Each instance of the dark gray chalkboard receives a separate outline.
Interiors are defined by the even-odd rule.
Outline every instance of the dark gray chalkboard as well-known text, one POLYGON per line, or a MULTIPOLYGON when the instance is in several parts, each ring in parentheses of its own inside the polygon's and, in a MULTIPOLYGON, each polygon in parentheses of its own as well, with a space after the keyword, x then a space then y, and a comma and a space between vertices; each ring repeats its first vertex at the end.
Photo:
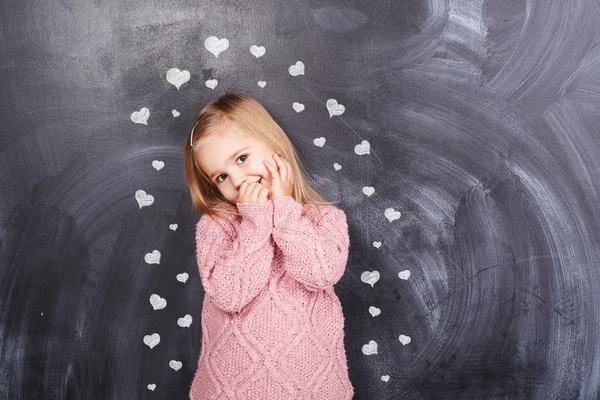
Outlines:
POLYGON ((600 7, 594 1, 443 1, 267 2, 153 1, 116 2, 3 0, 0 6, 0 262, 0 399, 185 399, 200 356, 202 289, 195 259, 194 227, 200 216, 193 210, 182 171, 182 147, 195 113, 213 97, 228 90, 243 90, 260 100, 291 137, 320 191, 347 212, 352 245, 346 273, 335 288, 343 305, 350 376, 358 399, 597 399, 600 392, 600 46, 600 7), (204 42, 212 36, 230 41, 224 51, 209 51, 204 42), (153 204, 140 207, 135 194, 139 189, 154 197, 153 204), (189 71, 190 79, 168 78, 168 70, 189 71), (150 112, 145 124, 131 116, 145 107, 150 112), (160 343, 150 349, 143 337, 160 334, 160 343), (345 108, 332 113, 325 104, 332 98, 345 108), (159 265, 145 257, 156 249, 161 253, 159 265), (289 73, 298 60, 304 64, 304 74, 289 73), (186 314, 193 317, 189 328, 177 325, 186 314), (262 56, 249 50, 254 45, 266 48, 262 56), (152 166, 154 160, 165 163, 161 170, 152 166), (293 107, 294 101, 305 106, 300 113, 293 107), (182 364, 178 370, 170 366, 171 359, 182 364))

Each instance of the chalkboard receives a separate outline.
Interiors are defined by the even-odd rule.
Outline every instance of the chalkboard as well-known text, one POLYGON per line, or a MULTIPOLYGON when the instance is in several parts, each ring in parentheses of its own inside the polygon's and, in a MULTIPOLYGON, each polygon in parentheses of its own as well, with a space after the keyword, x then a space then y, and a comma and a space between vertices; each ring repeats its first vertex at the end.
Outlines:
POLYGON ((112 2, 12 0, 0 4, 0 125, 0 399, 186 399, 200 353, 203 292, 195 258, 194 228, 200 216, 192 206, 182 168, 183 146, 194 116, 212 97, 229 90, 245 91, 261 102, 291 138, 320 192, 344 210, 348 218, 351 246, 346 272, 335 288, 344 309, 349 373, 359 399, 600 399, 600 79, 600 10, 594 2, 456 1, 255 2, 157 1, 112 2))

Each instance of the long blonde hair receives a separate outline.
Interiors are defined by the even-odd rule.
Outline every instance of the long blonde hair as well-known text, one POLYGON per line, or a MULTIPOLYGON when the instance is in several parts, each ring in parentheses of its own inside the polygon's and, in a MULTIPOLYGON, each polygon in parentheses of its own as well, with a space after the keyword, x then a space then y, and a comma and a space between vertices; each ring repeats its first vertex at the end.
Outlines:
POLYGON ((235 208, 235 204, 227 200, 197 163, 194 157, 194 146, 202 139, 212 134, 219 133, 219 129, 226 123, 234 123, 247 134, 262 142, 269 149, 274 153, 280 154, 291 166, 294 179, 294 184, 292 196, 296 201, 303 205, 310 204, 318 209, 318 205, 328 206, 336 203, 328 201, 311 187, 310 180, 292 143, 281 127, 274 120, 265 108, 257 101, 245 93, 229 91, 211 100, 195 117, 192 128, 187 136, 184 147, 184 169, 193 204, 199 213, 214 216, 220 212, 233 215, 238 221, 242 218, 239 213, 215 206, 224 202, 231 205, 235 208))

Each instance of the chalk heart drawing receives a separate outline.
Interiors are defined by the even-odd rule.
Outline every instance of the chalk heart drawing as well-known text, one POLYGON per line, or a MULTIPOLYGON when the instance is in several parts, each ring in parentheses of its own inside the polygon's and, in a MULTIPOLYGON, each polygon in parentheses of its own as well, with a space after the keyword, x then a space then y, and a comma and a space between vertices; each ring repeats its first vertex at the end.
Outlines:
POLYGON ((363 140, 360 145, 356 145, 354 149, 355 153, 358 155, 370 154, 370 145, 368 141, 364 140, 363 140))
POLYGON ((409 270, 405 270, 400 272, 399 271, 398 276, 399 278, 404 280, 408 280, 410 276, 410 272, 409 270))
POLYGON ((158 171, 165 167, 163 166, 165 165, 163 161, 155 160, 152 161, 152 166, 158 171))
POLYGON ((152 294, 149 300, 155 311, 156 310, 163 309, 166 307, 167 303, 166 299, 162 298, 158 295, 156 294, 152 294))
POLYGON ((379 308, 372 306, 370 306, 369 309, 369 313, 374 317, 375 317, 381 314, 381 310, 379 308))
POLYGON ((144 107, 137 111, 133 112, 130 116, 130 119, 135 123, 143 124, 148 125, 147 122, 150 112, 148 108, 144 107))
POLYGON ((170 224, 169 226, 169 230, 170 229, 174 231, 176 231, 178 227, 178 224, 170 224))
POLYGON ((188 280, 189 276, 188 273, 183 273, 176 275, 176 279, 180 282, 184 283, 188 280))
POLYGON ((266 50, 264 46, 262 46, 252 45, 250 48, 250 53, 256 57, 257 59, 265 54, 266 50))
POLYGON ((149 390, 154 391, 156 387, 156 384, 148 384, 147 387, 149 390))
POLYGON ((214 90, 217 85, 218 85, 218 81, 215 79, 209 79, 211 80, 207 80, 205 83, 206 86, 214 90))
POLYGON ((266 82, 264 81, 258 81, 257 84, 259 87, 264 88, 266 86, 266 82))
POLYGON ((298 113, 302 112, 305 108, 304 104, 296 102, 294 102, 292 106, 294 110, 298 113))
POLYGON ((382 377, 381 375, 381 380, 385 382, 388 382, 390 378, 390 376, 388 375, 383 375, 382 377))
POLYGON ((177 371, 182 367, 182 363, 179 361, 174 360, 170 360, 169 365, 173 370, 177 371))
POLYGON ((399 341, 404 345, 406 345, 411 342, 411 338, 409 336, 401 335, 399 337, 399 341))
POLYGON ((388 218, 388 219, 390 223, 395 220, 399 219, 401 215, 400 211, 396 211, 392 208, 387 208, 384 213, 385 217, 388 218))
POLYGON ((153 204, 154 198, 153 196, 148 194, 143 190, 139 189, 141 190, 137 190, 135 194, 135 198, 137 201, 140 209, 145 206, 149 206, 153 204))
POLYGON ((371 340, 368 344, 362 346, 362 350, 363 354, 367 355, 378 354, 377 352, 377 348, 378 348, 377 344, 375 341, 371 340))
POLYGON ((365 195, 370 196, 375 192, 375 189, 372 187, 363 187, 363 189, 362 190, 365 195))
POLYGON ((173 117, 178 117, 180 116, 180 112, 179 112, 175 109, 173 109, 172 112, 173 117))
POLYGON ((338 171, 343 167, 340 164, 336 163, 333 164, 335 170, 338 171))
POLYGON ((379 241, 375 241, 374 240, 373 245, 375 248, 380 248, 382 243, 379 241))
POLYGON ((345 110, 345 108, 342 104, 338 104, 337 100, 333 99, 328 99, 326 103, 326 106, 329 112, 331 119, 331 117, 343 114, 345 110))
POLYGON ((181 327, 189 327, 191 324, 192 323, 192 319, 191 315, 187 314, 182 318, 179 318, 177 322, 177 324, 181 327))
POLYGON ((228 39, 224 38, 220 39, 215 36, 209 36, 204 43, 206 49, 212 53, 218 58, 218 55, 222 52, 228 49, 229 43, 228 39))
POLYGON ((314 138, 313 142, 316 146, 321 147, 323 147, 326 142, 326 139, 324 137, 320 137, 315 139, 314 138))
POLYGON ((146 345, 152 349, 153 348, 160 343, 160 336, 157 332, 153 334, 144 336, 143 341, 146 345))
POLYGON ((361 275, 361 280, 366 283, 371 285, 373 287, 376 282, 380 279, 380 275, 378 271, 364 271, 361 275))
POLYGON ((176 68, 172 68, 167 71, 166 76, 167 81, 173 85, 179 90, 180 86, 190 80, 190 72, 187 70, 180 71, 180 70, 176 68))
POLYGON ((149 264, 160 264, 160 259, 161 255, 159 251, 157 250, 155 250, 151 253, 147 253, 144 258, 145 262, 149 264))
POLYGON ((292 75, 293 76, 304 75, 304 71, 305 67, 303 63, 301 61, 297 61, 295 64, 290 66, 288 70, 291 76, 292 75))

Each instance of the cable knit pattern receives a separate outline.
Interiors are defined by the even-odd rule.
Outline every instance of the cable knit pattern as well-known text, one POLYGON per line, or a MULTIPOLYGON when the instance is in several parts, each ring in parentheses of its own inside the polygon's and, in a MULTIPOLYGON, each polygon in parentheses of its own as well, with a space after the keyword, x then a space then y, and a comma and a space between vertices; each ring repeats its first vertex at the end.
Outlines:
MULTIPOLYGON (((353 399, 354 389, 349 379, 344 340, 344 319, 341 304, 332 287, 343 275, 348 258, 349 238, 345 212, 333 206, 324 206, 318 211, 302 205, 288 195, 265 203, 237 203, 237 208, 242 217, 240 224, 230 215, 214 219, 207 215, 201 217, 196 227, 197 260, 205 296, 202 311, 202 349, 189 395, 192 400, 217 399, 324 399, 353 399)), ((236 209, 231 204, 221 203, 217 207, 236 209)))

